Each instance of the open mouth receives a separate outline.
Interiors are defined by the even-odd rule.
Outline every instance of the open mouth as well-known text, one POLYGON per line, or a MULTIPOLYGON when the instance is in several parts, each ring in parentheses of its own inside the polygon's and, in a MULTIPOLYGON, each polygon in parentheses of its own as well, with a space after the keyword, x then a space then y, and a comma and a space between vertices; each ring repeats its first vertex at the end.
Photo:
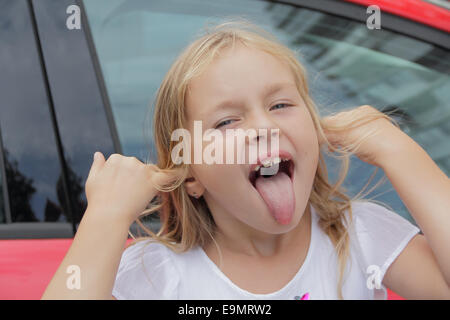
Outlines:
POLYGON ((288 158, 276 158, 268 162, 270 163, 265 162, 265 165, 258 164, 258 165, 252 167, 249 176, 249 180, 255 188, 255 183, 257 179, 261 176, 264 178, 269 178, 276 175, 280 172, 283 172, 288 175, 292 182, 293 171, 294 169, 294 164, 292 160, 288 158), (276 170, 276 164, 278 164, 278 170, 276 170))
POLYGON ((285 150, 281 150, 275 155, 268 154, 259 156, 256 164, 250 165, 249 180, 250 182, 265 203, 269 212, 278 224, 285 225, 291 223, 295 210, 295 195, 293 183, 294 175, 294 162, 291 154, 285 150))

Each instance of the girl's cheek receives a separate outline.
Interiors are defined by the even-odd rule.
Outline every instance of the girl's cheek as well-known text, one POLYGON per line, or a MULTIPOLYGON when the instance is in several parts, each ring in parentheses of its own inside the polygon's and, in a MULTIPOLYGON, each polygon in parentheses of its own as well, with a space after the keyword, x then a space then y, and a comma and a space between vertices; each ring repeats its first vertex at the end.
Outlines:
POLYGON ((318 153, 318 138, 316 130, 312 119, 309 115, 309 112, 300 115, 296 117, 292 117, 286 121, 286 131, 293 144, 296 145, 297 150, 301 152, 304 156, 311 155, 318 153))

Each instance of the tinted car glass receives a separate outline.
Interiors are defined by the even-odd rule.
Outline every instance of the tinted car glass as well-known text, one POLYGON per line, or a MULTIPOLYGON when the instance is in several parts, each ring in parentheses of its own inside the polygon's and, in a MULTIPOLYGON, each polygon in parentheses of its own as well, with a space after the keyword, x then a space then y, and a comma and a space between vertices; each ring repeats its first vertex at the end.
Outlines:
MULTIPOLYGON (((369 30, 364 23, 360 23, 308 10, 298 10, 281 29, 285 34, 291 34, 290 47, 299 48, 302 55, 301 60, 309 70, 309 79, 312 93, 320 111, 324 114, 365 104, 369 104, 379 109, 388 111, 395 110, 394 116, 404 131, 422 146, 445 173, 450 175, 450 107, 448 103, 450 96, 450 52, 442 48, 386 30, 375 31, 369 30)), ((374 170, 371 166, 353 157, 350 172, 345 184, 351 195, 358 193, 374 170)), ((367 197, 386 203, 403 216, 414 222, 390 182, 387 181, 367 197)), ((281 20, 285 13, 279 10, 274 16, 281 20)), ((375 182, 383 177, 382 171, 378 171, 375 182)), ((331 165, 331 169, 336 173, 338 167, 331 165)))
MULTIPOLYGON (((5 223, 6 221, 5 211, 4 202, 4 183, 3 178, 4 180, 3 170, 0 170, 0 223, 5 223)), ((0 165, 0 169, 2 169, 2 165, 0 165)), ((0 134, 0 138, 1 140, 1 136, 0 134)), ((0 145, 1 147, 1 143, 0 145)), ((0 160, 1 162, 1 158, 0 160)))
MULTIPOLYGON (((403 129, 425 149, 446 174, 450 174, 450 108, 448 104, 450 97, 449 52, 436 46, 387 30, 369 30, 365 24, 319 12, 291 6, 261 1, 133 1, 85 0, 85 5, 109 95, 122 146, 125 153, 144 158, 151 152, 150 159, 154 160, 151 131, 145 136, 141 130, 151 122, 143 121, 145 114, 151 119, 153 99, 158 87, 171 64, 183 48, 194 39, 207 22, 215 22, 227 15, 238 15, 246 17, 273 33, 285 44, 300 53, 299 60, 308 68, 310 91, 322 114, 339 111, 368 103, 381 110, 397 110, 396 115, 403 129)), ((374 168, 353 157, 350 172, 345 184, 351 196, 357 194, 371 175, 374 168)), ((387 203, 395 211, 415 223, 389 181, 367 197, 387 203)), ((330 177, 334 179, 337 169, 333 159, 326 159, 331 168, 330 177)), ((380 171, 374 181, 382 177, 384 173, 380 171)))
POLYGON ((28 1, 22 0, 15 1, 1 0, 0 5, 0 95, 1 99, 0 116, 0 124, 3 146, 2 152, 8 186, 11 222, 70 221, 71 217, 64 208, 67 203, 64 193, 59 156, 57 150, 55 134, 49 106, 49 99, 33 26, 28 1))
POLYGON ((65 12, 74 2, 70 0, 51 1, 47 0, 32 1, 36 20, 42 54, 48 79, 59 136, 63 147, 66 177, 75 223, 79 223, 87 205, 84 187, 92 162, 92 157, 95 151, 101 151, 106 158, 112 153, 120 151, 120 146, 114 144, 113 134, 115 129, 112 121, 108 122, 107 117, 108 100, 103 98, 101 89, 102 80, 98 78, 95 69, 95 52, 91 52, 86 38, 88 30, 84 25, 80 25, 80 29, 68 29, 66 22, 70 15, 65 12))

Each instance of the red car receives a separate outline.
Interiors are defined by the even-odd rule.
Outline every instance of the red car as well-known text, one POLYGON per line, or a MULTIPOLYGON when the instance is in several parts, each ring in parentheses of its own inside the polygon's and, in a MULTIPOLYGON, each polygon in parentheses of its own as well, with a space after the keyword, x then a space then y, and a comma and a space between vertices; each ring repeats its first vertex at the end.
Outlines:
MULTIPOLYGON (((106 0, 14 1, 0 0, 0 131, 0 299, 39 299, 69 248, 86 207, 84 187, 94 151, 101 150, 106 157, 114 152, 145 160, 154 148, 151 141, 141 134, 148 104, 175 56, 207 21, 222 15, 244 14, 266 26, 293 48, 299 48, 311 78, 311 93, 319 105, 331 102, 338 109, 345 105, 361 105, 373 100, 372 105, 383 110, 395 107, 402 129, 420 143, 446 174, 450 174, 450 76, 450 10, 448 1, 396 0, 375 0, 319 1, 309 0, 271 1, 212 1, 184 0, 168 2, 164 0, 119 2, 106 0), (380 30, 369 30, 366 23, 370 14, 366 10, 369 5, 377 5, 381 10, 380 30), (74 14, 81 15, 81 25, 72 20, 74 14)), ((386 186, 377 199, 388 204, 399 214, 415 223, 391 186, 386 186)), ((349 191, 356 194, 362 186, 356 182, 371 172, 364 163, 356 161, 349 175, 349 191)), ((151 227, 157 230, 159 221, 147 220, 151 227)), ((389 300, 402 298, 389 290, 389 300)))

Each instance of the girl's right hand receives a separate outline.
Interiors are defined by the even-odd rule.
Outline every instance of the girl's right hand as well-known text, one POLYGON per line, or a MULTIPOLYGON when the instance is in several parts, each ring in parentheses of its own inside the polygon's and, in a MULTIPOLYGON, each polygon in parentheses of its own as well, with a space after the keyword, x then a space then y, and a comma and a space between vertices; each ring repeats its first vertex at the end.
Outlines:
POLYGON ((134 157, 128 157, 118 154, 112 154, 106 162, 102 152, 95 152, 94 159, 85 186, 86 195, 88 203, 88 207, 86 213, 103 221, 117 221, 131 225, 145 209, 151 200, 157 195, 158 191, 155 187, 156 184, 161 185, 165 185, 176 179, 178 172, 169 174, 163 172, 154 164, 145 164, 134 157))

